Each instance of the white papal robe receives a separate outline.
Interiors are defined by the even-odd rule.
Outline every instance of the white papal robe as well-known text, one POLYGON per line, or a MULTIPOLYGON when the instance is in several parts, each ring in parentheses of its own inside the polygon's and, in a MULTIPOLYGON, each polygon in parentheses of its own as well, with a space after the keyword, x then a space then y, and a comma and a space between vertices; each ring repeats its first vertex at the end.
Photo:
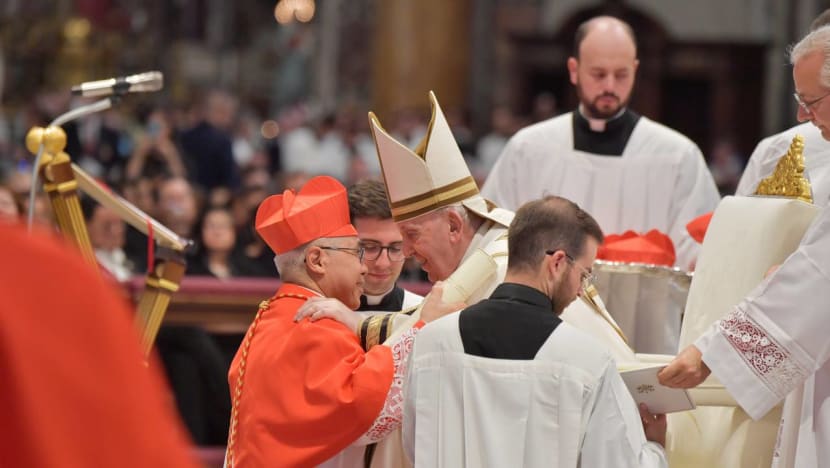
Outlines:
POLYGON ((404 446, 417 467, 441 468, 532 467, 667 467, 662 447, 645 439, 637 407, 616 370, 615 362, 601 344, 583 332, 565 323, 558 325, 532 360, 493 359, 465 354, 459 330, 459 313, 454 313, 427 325, 420 333, 410 356, 403 428, 404 446))
POLYGON ((824 139, 818 129, 811 123, 807 122, 791 128, 781 133, 763 139, 756 147, 749 160, 736 190, 736 195, 753 195, 762 179, 772 174, 780 158, 785 155, 795 135, 800 133, 804 138, 803 155, 805 159, 805 173, 812 186, 814 204, 821 206, 827 205, 830 200, 830 142, 824 139))
POLYGON ((621 156, 601 156, 574 149, 572 115, 568 113, 523 129, 512 137, 481 190, 483 196, 506 208, 515 210, 525 202, 548 195, 557 195, 570 199, 594 217, 606 234, 620 234, 627 230, 643 233, 655 228, 668 235, 673 241, 677 256, 676 265, 685 270, 695 258, 698 246, 686 231, 686 224, 693 219, 715 209, 720 196, 700 151, 693 142, 681 134, 644 117, 640 117, 621 156))
POLYGON ((830 368, 827 361, 830 354, 830 225, 830 207, 824 207, 807 232, 798 249, 782 264, 780 268, 757 287, 723 319, 715 323, 695 344, 703 353, 704 361, 746 412, 753 418, 760 418, 802 384, 800 420, 797 430, 793 467, 830 467, 830 368))

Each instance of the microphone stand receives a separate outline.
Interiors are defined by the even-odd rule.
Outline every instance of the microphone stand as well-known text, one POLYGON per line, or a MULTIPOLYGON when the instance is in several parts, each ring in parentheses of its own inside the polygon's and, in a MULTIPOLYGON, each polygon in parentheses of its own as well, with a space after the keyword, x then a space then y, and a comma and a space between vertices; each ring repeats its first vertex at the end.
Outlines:
POLYGON ((146 356, 151 350, 173 292, 177 291, 185 270, 185 252, 193 243, 190 239, 182 238, 129 202, 111 191, 106 185, 98 182, 73 162, 65 151, 66 135, 61 125, 84 116, 111 108, 127 90, 114 88, 114 95, 67 112, 54 119, 46 128, 32 127, 26 137, 26 146, 31 153, 36 155, 33 170, 27 223, 30 230, 33 222, 35 195, 38 184, 38 175, 44 182, 43 187, 49 196, 59 228, 66 238, 76 245, 87 262, 97 269, 98 265, 92 248, 78 196, 79 188, 101 204, 113 210, 124 220, 162 246, 158 256, 159 261, 152 265, 145 279, 145 288, 139 298, 138 305, 137 324, 141 332, 142 347, 146 356))

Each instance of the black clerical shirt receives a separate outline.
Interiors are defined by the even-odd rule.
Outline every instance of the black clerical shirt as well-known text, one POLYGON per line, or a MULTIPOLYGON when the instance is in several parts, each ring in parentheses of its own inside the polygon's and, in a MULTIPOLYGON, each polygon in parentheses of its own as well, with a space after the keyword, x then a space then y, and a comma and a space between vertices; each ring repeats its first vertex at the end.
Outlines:
POLYGON ((577 109, 572 113, 573 141, 575 150, 606 156, 621 156, 634 129, 641 116, 626 108, 624 112, 617 117, 608 120, 604 131, 595 131, 591 129, 588 121, 577 109))
POLYGON ((459 317, 459 329, 465 353, 488 358, 520 360, 532 360, 553 331, 563 321, 554 314, 552 304, 549 298, 535 288, 513 283, 504 283, 497 287, 490 297, 462 311, 459 317))
POLYGON ((360 306, 355 310, 360 311, 382 311, 397 312, 402 310, 405 291, 396 285, 393 289, 382 298, 380 303, 375 305, 369 305, 365 295, 360 295, 360 306))

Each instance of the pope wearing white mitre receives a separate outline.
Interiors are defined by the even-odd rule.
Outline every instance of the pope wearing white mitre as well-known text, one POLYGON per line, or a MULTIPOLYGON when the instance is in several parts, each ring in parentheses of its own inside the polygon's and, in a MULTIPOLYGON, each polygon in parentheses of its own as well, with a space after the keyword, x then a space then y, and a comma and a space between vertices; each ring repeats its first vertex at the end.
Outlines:
MULTIPOLYGON (((462 302, 471 305, 488 297, 504 279, 507 265, 507 228, 514 216, 513 212, 499 208, 481 196, 434 94, 430 93, 432 114, 425 137, 415 149, 411 150, 386 132, 375 115, 370 113, 370 124, 376 144, 393 218, 402 232, 404 253, 417 259, 428 274, 430 282, 444 281, 444 301, 448 303, 462 302)), ((634 362, 635 358, 608 312, 601 307, 592 307, 582 301, 574 301, 561 316, 563 320, 592 335, 605 345, 617 362, 634 362)), ((396 319, 388 316, 374 316, 363 321, 359 328, 362 342, 367 348, 382 341, 397 330, 406 329, 417 317, 417 310, 412 317, 401 315, 396 319)), ((408 465, 400 448, 400 434, 394 434, 379 444, 372 463, 372 467, 408 465)))

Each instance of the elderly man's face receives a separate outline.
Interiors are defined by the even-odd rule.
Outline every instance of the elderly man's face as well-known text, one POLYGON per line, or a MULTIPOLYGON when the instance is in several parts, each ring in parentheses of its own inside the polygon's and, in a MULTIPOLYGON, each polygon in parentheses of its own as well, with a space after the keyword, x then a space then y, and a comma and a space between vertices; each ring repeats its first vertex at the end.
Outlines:
POLYGON ((363 293, 364 279, 367 269, 358 256, 359 244, 358 237, 325 238, 318 241, 314 244, 323 248, 324 255, 328 258, 326 265, 324 294, 329 297, 338 299, 351 309, 356 309, 360 304, 360 297, 363 293))
POLYGON ((405 221, 397 223, 403 238, 403 250, 406 257, 414 256, 428 276, 429 281, 433 282, 446 280, 459 265, 467 246, 452 241, 452 229, 448 211, 440 210, 405 221))
POLYGON ((793 76, 796 92, 800 97, 801 101, 807 104, 807 109, 799 104, 797 116, 799 122, 810 121, 820 130, 824 139, 830 140, 830 98, 826 97, 830 94, 830 89, 822 85, 820 81, 820 71, 823 64, 823 57, 821 52, 814 52, 803 57, 793 65, 793 76))

